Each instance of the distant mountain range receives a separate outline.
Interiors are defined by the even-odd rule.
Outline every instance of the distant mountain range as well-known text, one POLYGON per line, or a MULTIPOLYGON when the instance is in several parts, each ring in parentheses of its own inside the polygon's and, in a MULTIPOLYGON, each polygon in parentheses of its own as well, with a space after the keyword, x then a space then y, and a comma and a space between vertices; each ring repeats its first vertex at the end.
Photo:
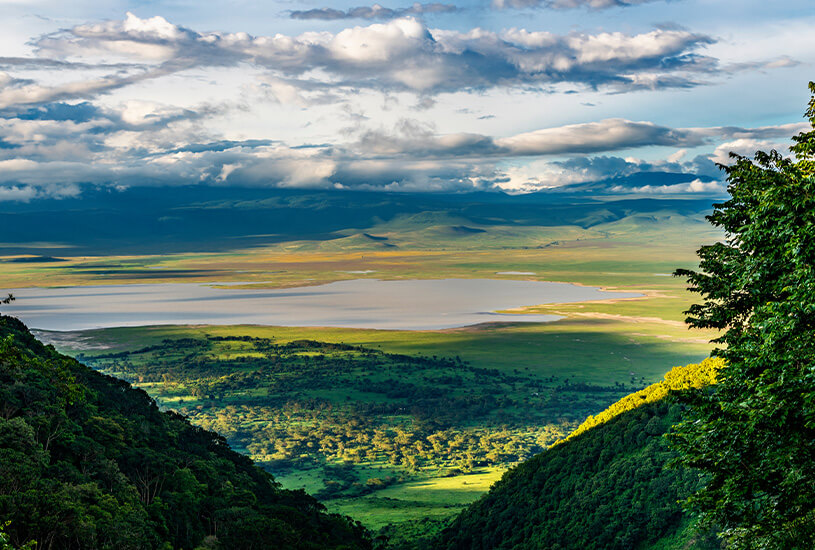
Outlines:
POLYGON ((73 256, 87 254, 147 254, 228 250, 296 240, 328 241, 355 233, 366 234, 370 241, 378 238, 372 228, 412 218, 411 229, 437 224, 440 217, 449 227, 442 236, 469 235, 493 226, 552 226, 573 225, 585 228, 616 221, 633 214, 670 210, 681 215, 699 217, 709 210, 714 198, 708 195, 648 195, 640 193, 607 193, 608 188, 636 190, 645 186, 667 186, 695 179, 689 174, 648 173, 559 189, 515 196, 500 192, 481 192, 450 194, 369 192, 360 191, 214 187, 209 186, 137 187, 121 190, 88 187, 79 197, 0 203, 0 255, 29 254, 59 258, 61 248, 73 256))

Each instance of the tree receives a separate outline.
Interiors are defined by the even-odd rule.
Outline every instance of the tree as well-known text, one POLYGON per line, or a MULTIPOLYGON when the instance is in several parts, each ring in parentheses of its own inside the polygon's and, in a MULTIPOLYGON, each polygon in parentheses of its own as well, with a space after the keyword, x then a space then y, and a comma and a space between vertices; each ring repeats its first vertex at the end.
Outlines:
POLYGON ((722 346, 713 352, 726 360, 714 387, 691 394, 688 418, 678 426, 673 440, 685 464, 705 472, 708 484, 688 501, 689 507, 699 513, 706 524, 718 526, 732 548, 815 548, 815 83, 809 83, 812 95, 806 115, 814 128, 793 138, 793 160, 775 152, 757 152, 753 159, 731 154, 736 163, 722 169, 727 173, 729 200, 715 206, 709 221, 726 232, 724 241, 699 249, 700 271, 678 269, 674 275, 687 277, 689 289, 702 295, 703 301, 686 311, 689 326, 722 329, 722 335, 714 341, 722 346))
POLYGON ((6 534, 5 529, 8 528, 11 522, 9 521, 0 524, 0 550, 34 550, 36 547, 36 541, 30 541, 26 543, 21 547, 17 547, 13 546, 10 542, 10 538, 8 534, 6 534))

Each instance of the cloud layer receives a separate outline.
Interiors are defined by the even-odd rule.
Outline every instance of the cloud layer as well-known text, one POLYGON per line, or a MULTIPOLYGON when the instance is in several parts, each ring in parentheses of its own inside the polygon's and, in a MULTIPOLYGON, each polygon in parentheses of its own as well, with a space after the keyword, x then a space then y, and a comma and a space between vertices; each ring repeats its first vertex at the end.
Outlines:
POLYGON ((659 29, 637 35, 614 32, 557 34, 516 29, 498 32, 476 28, 466 32, 432 29, 410 16, 382 23, 347 28, 337 33, 313 32, 295 36, 254 36, 244 33, 202 33, 173 24, 160 17, 142 19, 129 12, 124 20, 81 25, 39 38, 35 43, 39 58, 52 62, 95 63, 131 63, 134 69, 81 82, 48 87, 22 82, 12 83, 3 104, 44 102, 73 97, 87 97, 140 81, 199 68, 228 67, 250 64, 301 87, 328 84, 334 87, 368 88, 386 91, 407 91, 424 94, 505 87, 540 87, 569 84, 620 91, 695 86, 710 76, 717 66, 716 60, 697 51, 714 42, 711 37, 683 30, 659 29))
POLYGON ((651 2, 656 0, 493 0, 493 6, 498 9, 507 9, 511 8, 518 9, 540 7, 559 9, 587 8, 596 10, 617 7, 629 7, 651 2))
MULTIPOLYGON (((556 110, 570 94, 590 94, 591 106, 628 95, 631 104, 660 93, 679 95, 697 87, 698 94, 737 74, 797 67, 792 57, 720 61, 712 53, 722 46, 712 36, 670 25, 618 32, 604 30, 552 32, 519 28, 430 28, 422 16, 458 11, 453 4, 418 3, 403 8, 365 7, 290 11, 292 19, 341 21, 360 18, 365 24, 327 31, 251 35, 245 32, 199 31, 158 16, 141 17, 129 12, 123 19, 83 23, 33 38, 29 54, 0 57, 0 200, 26 200, 77 195, 85 185, 131 186, 180 184, 453 191, 496 189, 527 191, 568 186, 594 191, 596 183, 648 172, 693 174, 669 185, 638 184, 638 193, 709 193, 717 190, 715 162, 726 161, 727 150, 780 147, 777 140, 794 134, 801 125, 751 127, 705 126, 651 121, 626 104, 593 117, 585 107, 579 118, 562 116, 556 110), (512 102, 518 98, 533 106, 528 118, 512 102)), ((496 0, 493 8, 587 8, 590 16, 600 9, 635 5, 646 0, 496 0)), ((616 183, 602 186, 605 192, 629 192, 636 187, 616 183)), ((304 25, 286 18, 291 29, 304 25)))
MULTIPOLYGON (((224 108, 205 104, 189 110, 133 100, 116 109, 102 109, 90 103, 60 103, 0 113, 0 200, 28 200, 41 197, 74 196, 82 184, 119 186, 200 184, 246 186, 378 189, 406 191, 458 191, 496 189, 528 191, 594 181, 644 171, 666 171, 716 174, 713 162, 721 159, 719 147, 709 156, 682 163, 681 156, 658 163, 611 157, 607 153, 653 147, 690 148, 708 144, 713 148, 722 141, 736 149, 767 144, 804 128, 803 124, 753 128, 728 127, 672 128, 648 122, 613 119, 548 128, 502 137, 479 134, 438 134, 431 125, 404 118, 393 127, 361 128, 343 143, 321 144, 289 144, 274 140, 214 140, 196 121, 224 108), (514 165, 515 160, 532 160, 530 165, 514 165)), ((670 191, 708 192, 719 187, 703 182, 670 191)), ((613 192, 631 192, 631 189, 607 189, 613 192)), ((668 192, 643 188, 640 192, 668 192)))
POLYGON ((414 3, 410 7, 393 9, 384 7, 378 4, 356 7, 345 10, 339 10, 332 8, 318 8, 307 10, 297 10, 289 12, 292 19, 310 20, 325 20, 362 19, 391 19, 409 16, 420 16, 426 14, 434 14, 453 13, 460 10, 455 5, 438 3, 414 3))

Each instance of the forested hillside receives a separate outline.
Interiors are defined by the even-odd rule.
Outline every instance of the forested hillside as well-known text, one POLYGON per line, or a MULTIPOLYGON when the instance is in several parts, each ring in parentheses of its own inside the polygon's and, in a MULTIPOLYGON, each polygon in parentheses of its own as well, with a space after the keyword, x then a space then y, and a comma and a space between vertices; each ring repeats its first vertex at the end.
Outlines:
POLYGON ((319 499, 329 510, 352 516, 374 531, 387 526, 389 534, 402 533, 403 523, 422 518, 449 520, 482 495, 507 468, 528 459, 567 434, 586 418, 641 387, 662 368, 644 364, 651 355, 661 358, 654 346, 613 339, 596 340, 581 330, 569 335, 564 323, 550 336, 520 332, 509 337, 484 330, 458 333, 462 339, 448 341, 452 333, 435 333, 434 338, 445 338, 444 347, 422 347, 428 333, 384 332, 373 336, 396 337, 408 347, 398 354, 374 341, 360 345, 340 344, 355 335, 346 331, 317 332, 314 339, 302 339, 297 330, 278 327, 157 327, 142 329, 114 329, 84 336, 61 334, 62 341, 82 342, 73 354, 84 363, 101 372, 130 382, 155 398, 160 407, 183 413, 193 424, 220 433, 234 449, 251 457, 287 488, 302 488, 319 499), (581 339, 583 360, 574 360, 573 339, 581 339), (490 355, 481 355, 478 349, 490 348, 490 355), (499 358, 498 349, 509 350, 499 358))
POLYGON ((511 470, 481 499, 472 505, 439 535, 433 546, 444 550, 505 548, 590 549, 672 548, 704 549, 718 548, 717 538, 695 535, 679 503, 700 487, 702 480, 696 471, 670 468, 666 465, 676 455, 669 448, 664 434, 681 419, 683 407, 669 392, 673 390, 704 386, 714 381, 720 360, 707 360, 702 363, 672 370, 662 382, 625 398, 585 424, 577 435, 511 470))
POLYGON ((10 522, 5 531, 15 547, 36 540, 38 550, 73 548, 104 549, 179 548, 371 548, 368 532, 349 518, 328 514, 317 501, 303 492, 281 490, 272 477, 243 456, 231 450, 221 436, 193 426, 178 414, 161 412, 145 392, 131 388, 128 383, 98 373, 38 342, 21 322, 5 315, 0 320, 0 519, 10 522))
MULTIPOLYGON (((181 415, 160 412, 151 397, 125 382, 101 374, 41 344, 14 318, 1 316, 0 324, 0 518, 12 521, 7 531, 14 546, 37 540, 39 548, 371 548, 370 534, 349 518, 328 514, 316 500, 301 491, 285 491, 247 458, 230 450, 221 436, 192 426, 181 415)), ((678 502, 700 487, 700 476, 689 470, 666 469, 666 464, 673 456, 662 435, 681 418, 682 407, 671 398, 670 391, 712 384, 721 361, 710 360, 670 371, 665 380, 626 397, 599 415, 587 419, 574 437, 512 470, 487 495, 463 513, 432 544, 438 548, 716 548, 716 538, 694 536, 678 502)), ((420 524, 415 534, 391 533, 399 544, 426 546, 420 524)))

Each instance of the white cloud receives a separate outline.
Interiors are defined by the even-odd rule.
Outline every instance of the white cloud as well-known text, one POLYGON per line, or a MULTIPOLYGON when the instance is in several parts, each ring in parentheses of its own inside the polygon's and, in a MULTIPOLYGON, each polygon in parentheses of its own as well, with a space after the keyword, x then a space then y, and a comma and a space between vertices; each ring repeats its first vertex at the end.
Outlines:
POLYGON ((702 193, 707 194, 723 193, 724 189, 724 185, 719 181, 703 181, 698 179, 689 182, 669 185, 652 185, 636 186, 632 187, 628 186, 609 186, 608 191, 614 193, 662 194, 682 194, 693 193, 698 194, 702 193))
POLYGON ((432 39, 430 33, 418 20, 411 18, 395 20, 385 24, 375 24, 365 27, 356 27, 345 29, 332 37, 326 42, 326 46, 331 53, 332 58, 339 61, 347 61, 360 64, 379 64, 395 58, 399 58, 419 52, 427 41, 432 39))
MULTIPOLYGON (((0 60, 7 72, 0 72, 0 162, 9 162, 0 177, 19 197, 27 193, 26 186, 43 186, 56 177, 68 184, 167 185, 186 183, 419 190, 487 189, 493 186, 520 191, 597 181, 611 174, 626 176, 637 171, 694 171, 693 161, 707 166, 731 149, 759 148, 801 130, 804 124, 760 127, 675 127, 644 120, 608 92, 687 87, 720 79, 716 59, 700 55, 713 41, 710 37, 674 27, 627 33, 601 31, 557 33, 516 29, 500 31, 477 28, 464 31, 433 29, 418 19, 403 18, 330 32, 257 36, 239 32, 199 32, 158 17, 141 18, 129 13, 124 20, 80 25, 36 39, 37 57, 0 60), (576 117, 558 112, 571 92, 590 88, 592 103, 617 103, 590 122, 561 124, 576 117), (465 127, 451 126, 441 111, 476 107, 486 95, 493 101, 472 112, 498 114, 492 123, 473 118, 465 127), (658 146, 676 152, 661 162, 588 156, 649 148, 646 156, 661 152, 658 146), (204 103, 215 88, 233 107, 204 103), (501 122, 504 96, 514 120, 501 122), (523 95, 523 109, 510 103, 523 95), (591 162, 566 162, 570 156, 591 162), (695 160, 683 161, 689 149, 695 160)), ((680 182, 685 192, 708 192, 706 180, 680 182)), ((780 58, 760 66, 789 66, 794 61, 780 58)), ((634 103, 647 95, 629 96, 634 103)))
POLYGON ((730 156, 730 152, 743 156, 751 157, 758 151, 765 151, 776 150, 785 155, 789 154, 789 145, 785 143, 780 143, 775 140, 766 140, 744 137, 723 143, 717 146, 710 157, 712 161, 719 164, 728 165, 732 164, 733 160, 730 156))
POLYGON ((610 119, 597 122, 569 125, 556 128, 545 129, 496 140, 496 145, 507 150, 516 155, 569 154, 608 151, 634 147, 658 145, 695 146, 702 144, 702 139, 691 132, 663 127, 649 122, 637 122, 620 119, 610 119))
POLYGON ((28 202, 38 196, 38 192, 36 188, 29 186, 0 186, 0 202, 5 201, 9 201, 28 202))
MULTIPOLYGON (((754 128, 726 127, 694 128, 672 128, 645 121, 632 121, 624 119, 612 119, 547 128, 501 138, 471 133, 437 134, 434 126, 403 118, 392 128, 363 129, 353 147, 360 155, 405 155, 435 158, 466 157, 495 157, 554 156, 600 153, 647 147, 674 147, 693 148, 723 140, 768 138, 779 136, 790 136, 808 127, 806 123, 754 128)), ((686 152, 679 151, 677 161, 686 152)))
POLYGON ((0 202, 6 201, 27 202, 35 199, 50 198, 55 198, 59 199, 78 196, 81 191, 79 187, 73 184, 62 185, 54 184, 40 185, 42 186, 22 185, 0 186, 0 202))
POLYGON ((493 0, 492 5, 498 9, 508 9, 513 8, 517 9, 539 7, 543 7, 557 9, 572 9, 577 8, 604 9, 614 7, 622 7, 633 6, 650 2, 656 0, 493 0))
POLYGON ((14 106, 43 104, 57 101, 90 98, 136 83, 170 74, 172 71, 164 67, 159 67, 149 70, 141 71, 131 74, 123 74, 119 73, 100 77, 71 81, 54 85, 43 85, 29 80, 6 78, 4 83, 0 81, 0 109, 14 106))
POLYGON ((693 52, 712 43, 712 38, 682 30, 659 29, 641 34, 605 33, 573 33, 562 35, 514 29, 499 33, 478 28, 463 32, 428 28, 412 16, 365 26, 349 27, 336 33, 312 32, 296 35, 252 36, 246 33, 196 32, 173 24, 160 17, 141 19, 129 12, 126 19, 78 26, 42 37, 35 42, 39 57, 73 61, 114 63, 135 61, 154 66, 153 70, 123 78, 110 76, 95 84, 89 83, 88 93, 134 82, 197 67, 226 67, 246 63, 272 71, 278 77, 294 78, 309 73, 323 76, 322 83, 364 88, 434 92, 548 84, 567 82, 593 87, 602 86, 619 91, 640 86, 636 75, 648 73, 653 87, 695 85, 700 74, 711 76, 716 61, 693 52))
MULTIPOLYGON (((348 188, 418 190, 486 189, 494 186, 520 192, 601 180, 614 174, 625 176, 644 171, 693 172, 700 159, 682 164, 682 149, 660 163, 610 157, 583 157, 587 154, 652 147, 712 147, 711 160, 722 162, 727 151, 752 152, 771 143, 774 135, 790 134, 801 125, 753 128, 726 127, 704 128, 671 128, 652 123, 613 119, 543 129, 502 138, 470 133, 438 134, 434 125, 403 118, 393 127, 361 130, 352 141, 301 147, 268 140, 236 141, 214 140, 189 117, 179 116, 175 109, 154 102, 132 101, 121 104, 118 110, 97 110, 86 113, 82 121, 42 119, 0 119, 4 140, 0 145, 0 182, 19 187, 52 184, 173 185, 199 182, 216 185, 332 188, 338 184, 348 188), (531 160, 527 157, 547 157, 554 160, 531 160), (577 156, 568 162, 557 157, 577 156)), ((702 179, 699 183, 683 182, 669 192, 709 192, 714 188, 702 179)), ((78 111, 56 109, 40 114, 64 116, 78 111)), ((664 192, 643 187, 642 192, 664 192)), ((13 192, 22 197, 26 192, 18 189, 13 192)))

